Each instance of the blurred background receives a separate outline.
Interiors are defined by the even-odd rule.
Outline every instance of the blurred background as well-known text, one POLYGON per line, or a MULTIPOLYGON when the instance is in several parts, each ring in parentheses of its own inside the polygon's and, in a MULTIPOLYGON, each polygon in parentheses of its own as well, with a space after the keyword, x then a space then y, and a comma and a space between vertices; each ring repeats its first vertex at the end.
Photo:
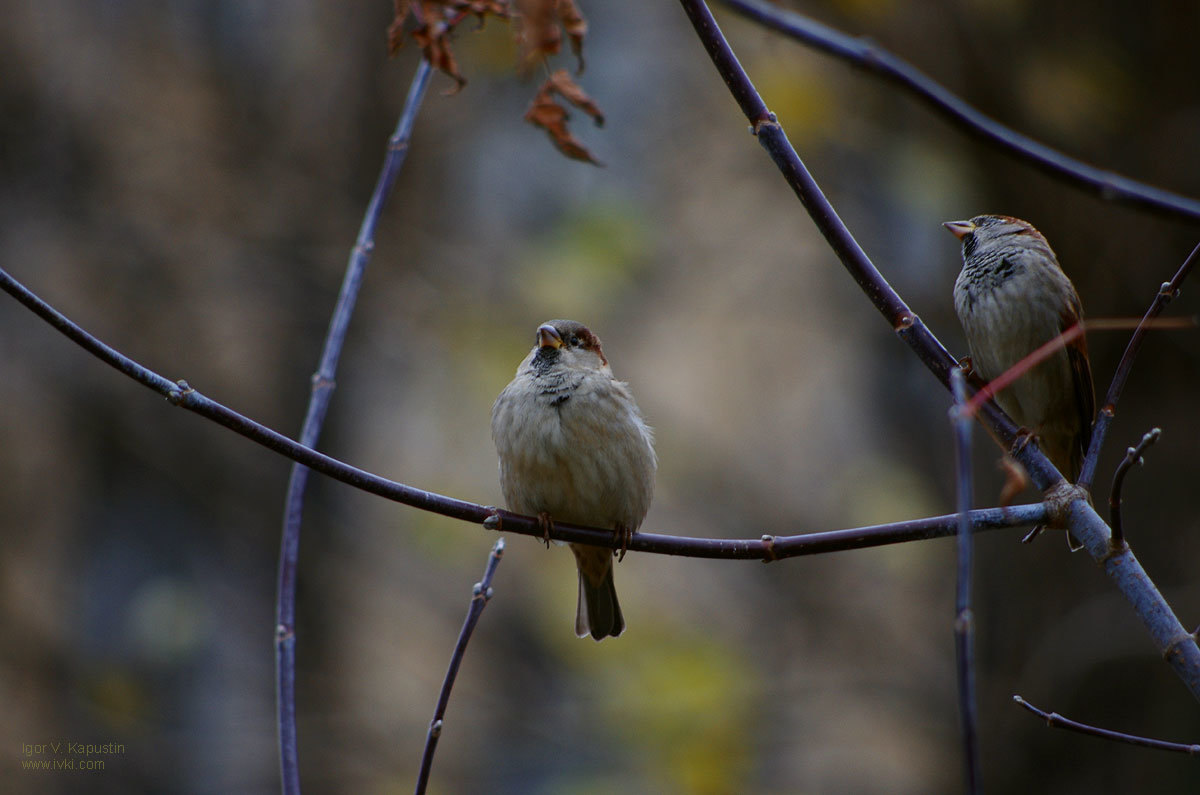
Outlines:
MULTIPOLYGON (((454 45, 467 87, 436 75, 381 228, 319 449, 388 478, 481 503, 500 504, 488 411, 545 319, 570 316, 591 325, 657 431, 660 471, 646 531, 755 538, 921 517, 954 509, 947 395, 857 291, 752 136, 675 2, 580 2, 590 26, 582 85, 608 116, 601 130, 576 113, 572 128, 605 168, 565 160, 522 116, 537 86, 516 77, 509 27, 465 24, 454 45)), ((5 2, 0 50, 0 264, 117 350, 288 435, 297 435, 337 287, 419 53, 385 57, 391 2, 5 2)), ((513 535, 458 680, 430 786, 440 793, 955 793, 963 788, 952 642, 954 541, 946 540, 762 564, 629 555, 615 573, 629 630, 602 645, 573 637, 576 576, 569 552, 513 535)), ((272 604, 287 461, 163 400, 84 353, 12 300, 0 298, 0 698, 4 788, 11 792, 277 792, 272 604), (24 772, 24 745, 55 742, 122 743, 101 773, 24 772)), ((834 204, 881 270, 954 354, 966 352, 950 299, 960 248, 940 222, 991 211, 1026 217, 1047 234, 1092 316, 1139 316, 1200 237, 1200 228, 1104 203, 977 143, 896 90, 717 8, 718 18, 763 95, 834 204)), ((447 658, 495 534, 403 507, 316 476, 309 490, 299 572, 298 695, 301 773, 306 792, 410 792, 447 658)), ((851 34, 869 36, 992 115, 1089 163, 1200 197, 1200 55, 1194 46, 1200 7, 1019 0, 814 0, 791 5, 851 34)), ((1197 762, 1052 731, 1010 703, 1013 694, 1082 721, 1183 742, 1200 741, 1200 711, 1099 569, 1055 534, 1027 547, 1011 530, 980 536, 976 572, 979 709, 985 787, 994 792, 1179 792, 1200 786, 1197 762)), ((1165 434, 1126 483, 1125 528, 1136 553, 1187 626, 1200 622, 1200 518, 1196 506, 1200 334, 1154 333, 1136 365, 1097 475, 1099 507, 1124 449, 1157 424, 1165 434)), ((993 505, 1001 483, 993 444, 977 432, 977 503, 993 505)), ((1101 396, 1128 335, 1105 331, 1088 340, 1101 396)), ((1195 277, 1169 314, 1200 314, 1195 277)))

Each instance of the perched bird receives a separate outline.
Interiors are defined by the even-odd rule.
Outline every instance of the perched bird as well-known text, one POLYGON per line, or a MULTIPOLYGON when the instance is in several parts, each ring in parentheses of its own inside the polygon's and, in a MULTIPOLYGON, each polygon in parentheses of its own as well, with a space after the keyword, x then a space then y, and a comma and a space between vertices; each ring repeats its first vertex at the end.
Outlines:
MULTIPOLYGON (((498 452, 501 489, 510 511, 537 516, 548 531, 552 520, 611 529, 626 543, 641 524, 651 503, 657 464, 651 429, 647 426, 626 383, 615 380, 598 338, 582 324, 568 320, 551 320, 537 328, 534 348, 519 366, 513 381, 500 393, 492 409, 492 434, 498 452)), ((597 640, 621 634, 625 626, 613 581, 613 550, 571 543, 579 573, 579 593, 575 629, 579 638, 589 634, 597 640)))
MULTIPOLYGON (((987 381, 996 378, 1038 347, 1079 321, 1083 315, 1079 297, 1044 236, 1028 222, 1008 216, 982 215, 966 221, 954 221, 943 224, 962 242, 963 267, 954 286, 955 309, 968 339, 973 370, 987 381)), ((1095 410, 1093 384, 1085 338, 1080 335, 999 392, 995 399, 1014 421, 1038 437, 1041 450, 1071 483, 1078 478, 1090 436, 1095 410)))

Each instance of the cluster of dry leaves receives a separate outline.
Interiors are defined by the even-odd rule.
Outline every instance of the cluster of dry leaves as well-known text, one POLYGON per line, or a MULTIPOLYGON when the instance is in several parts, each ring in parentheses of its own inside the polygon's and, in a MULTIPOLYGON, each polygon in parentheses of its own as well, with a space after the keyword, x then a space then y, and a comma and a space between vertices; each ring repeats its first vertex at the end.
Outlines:
MULTIPOLYGON (((578 64, 578 74, 583 70, 582 44, 587 31, 587 23, 574 0, 394 0, 394 18, 388 30, 388 50, 393 56, 409 36, 419 47, 432 65, 456 81, 458 90, 466 83, 451 49, 451 36, 463 20, 473 16, 481 25, 490 16, 510 23, 518 50, 517 71, 524 75, 560 52, 565 35, 578 64)), ((570 132, 567 125, 570 115, 560 99, 586 112, 598 126, 603 124, 604 115, 565 68, 551 73, 538 90, 525 116, 526 121, 544 129, 560 152, 571 158, 601 165, 570 132)))

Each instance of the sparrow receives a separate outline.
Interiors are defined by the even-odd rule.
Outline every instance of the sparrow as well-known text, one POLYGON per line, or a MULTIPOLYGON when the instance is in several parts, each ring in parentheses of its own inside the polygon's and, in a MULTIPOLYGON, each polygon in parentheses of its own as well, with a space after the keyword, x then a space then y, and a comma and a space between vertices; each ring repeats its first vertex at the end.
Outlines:
MULTIPOLYGON (((1028 354, 1078 322, 1083 316, 1080 298, 1044 236, 1028 222, 1008 216, 981 215, 966 221, 954 221, 943 224, 962 242, 963 267, 954 286, 955 309, 968 339, 972 369, 987 381, 996 378, 1028 354)), ((1076 482, 1090 438, 1095 409, 1093 382, 1085 338, 1081 334, 1025 373, 995 396, 999 406, 1023 429, 1038 437, 1040 449, 1070 482, 1076 482)))
MULTIPOLYGON (((657 462, 652 435, 626 383, 615 379, 598 337, 579 322, 558 319, 537 327, 534 347, 519 366, 515 376, 495 400, 491 419, 492 435, 498 454, 501 491, 510 511, 538 517, 547 534, 553 520, 612 529, 625 545, 642 523, 652 500, 657 462)), ((600 639, 621 634, 625 627, 613 580, 613 550, 602 547, 571 543, 579 574, 579 592, 575 625, 576 636, 600 639)))

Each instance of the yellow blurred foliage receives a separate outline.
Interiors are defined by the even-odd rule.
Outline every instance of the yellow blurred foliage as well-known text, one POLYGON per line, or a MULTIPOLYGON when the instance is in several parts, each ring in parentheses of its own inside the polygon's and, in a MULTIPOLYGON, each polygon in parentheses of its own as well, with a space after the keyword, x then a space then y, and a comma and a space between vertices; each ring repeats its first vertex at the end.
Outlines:
POLYGON ((521 260, 524 264, 517 280, 528 289, 527 298, 533 307, 544 307, 545 318, 568 317, 575 312, 581 322, 595 323, 572 308, 603 306, 631 285, 645 259, 647 232, 632 207, 614 202, 595 202, 578 213, 570 214, 534 243, 533 250, 521 260))
POLYGON ((753 745, 746 740, 752 730, 757 692, 740 684, 754 680, 750 663, 732 647, 713 638, 681 633, 665 625, 644 628, 644 637, 657 640, 618 649, 615 644, 601 645, 579 658, 579 664, 588 667, 587 676, 603 683, 596 688, 606 694, 602 704, 615 734, 626 737, 639 748, 644 759, 645 775, 661 780, 659 791, 715 794, 744 791, 753 745), (620 664, 609 658, 613 654, 621 654, 620 664), (638 727, 631 736, 630 727, 638 727))

